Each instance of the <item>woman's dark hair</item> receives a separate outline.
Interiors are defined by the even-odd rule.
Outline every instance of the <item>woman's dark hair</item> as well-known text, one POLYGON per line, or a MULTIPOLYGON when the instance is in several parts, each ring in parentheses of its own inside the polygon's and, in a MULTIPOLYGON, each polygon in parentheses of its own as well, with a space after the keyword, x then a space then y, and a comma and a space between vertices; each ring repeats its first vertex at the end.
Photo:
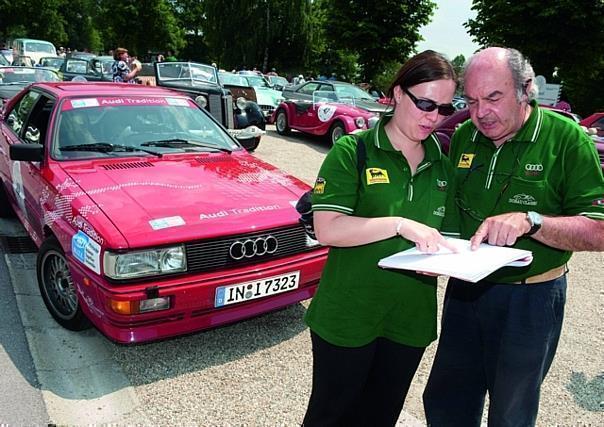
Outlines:
POLYGON ((394 99, 394 88, 398 86, 405 89, 423 83, 443 79, 449 79, 457 82, 457 77, 454 69, 450 61, 441 54, 431 50, 427 50, 412 57, 404 63, 398 72, 393 82, 388 90, 387 95, 390 99, 394 99))

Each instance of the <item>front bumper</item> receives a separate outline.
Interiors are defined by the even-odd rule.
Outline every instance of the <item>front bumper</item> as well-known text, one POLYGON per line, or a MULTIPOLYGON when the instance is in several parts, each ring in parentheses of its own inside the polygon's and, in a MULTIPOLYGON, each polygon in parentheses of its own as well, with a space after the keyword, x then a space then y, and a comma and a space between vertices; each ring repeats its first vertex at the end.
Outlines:
POLYGON ((228 271, 221 271, 132 285, 112 285, 100 280, 95 280, 75 263, 71 264, 73 278, 77 286, 80 303, 87 316, 98 329, 110 339, 116 342, 126 344, 147 342, 177 336, 220 326, 276 310, 312 297, 316 289, 327 254, 327 248, 322 248, 313 251, 269 262, 262 265, 253 265, 228 271), (216 289, 221 286, 226 286, 289 273, 295 271, 300 271, 299 287, 291 291, 218 308, 214 307, 216 289), (166 310, 130 315, 119 315, 111 309, 111 300, 132 301, 147 299, 150 289, 154 291, 155 297, 170 297, 170 308, 166 310))

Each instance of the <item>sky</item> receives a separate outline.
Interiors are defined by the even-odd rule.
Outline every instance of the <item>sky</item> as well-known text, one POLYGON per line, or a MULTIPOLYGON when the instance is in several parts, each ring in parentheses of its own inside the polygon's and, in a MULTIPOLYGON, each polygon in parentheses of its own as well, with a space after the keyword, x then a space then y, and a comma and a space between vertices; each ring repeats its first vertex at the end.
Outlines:
POLYGON ((420 28, 420 33, 425 40, 418 43, 417 50, 419 52, 429 49, 445 54, 451 61, 458 55, 462 53, 467 60, 479 46, 471 40, 470 36, 463 25, 467 20, 476 16, 476 12, 471 10, 472 0, 433 0, 437 5, 431 23, 426 26, 420 28))

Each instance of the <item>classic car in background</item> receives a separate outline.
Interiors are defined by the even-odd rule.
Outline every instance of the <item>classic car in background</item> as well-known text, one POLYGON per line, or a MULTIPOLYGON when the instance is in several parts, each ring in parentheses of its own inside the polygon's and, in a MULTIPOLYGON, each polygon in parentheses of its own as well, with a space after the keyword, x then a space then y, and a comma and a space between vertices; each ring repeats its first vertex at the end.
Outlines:
POLYGON ((234 97, 242 96, 246 99, 256 102, 262 110, 266 120, 268 121, 275 109, 283 99, 280 91, 272 89, 268 82, 261 75, 243 74, 238 74, 223 72, 218 73, 219 80, 223 87, 228 88, 232 93, 234 97))
POLYGON ((581 125, 587 128, 591 128, 595 129, 598 136, 600 137, 604 137, 604 112, 597 112, 585 118, 580 121, 580 125, 581 125))
POLYGON ((40 60, 39 65, 43 67, 52 69, 56 71, 60 70, 61 66, 65 60, 63 57, 42 57, 44 58, 40 58, 40 60))
POLYGON ((91 323, 110 339, 124 344, 150 341, 220 326, 293 304, 313 296, 328 250, 307 237, 294 205, 308 185, 249 154, 205 110, 187 96, 164 88, 112 83, 59 83, 32 84, 10 100, 0 118, 0 215, 16 214, 39 249, 36 267, 40 292, 47 308, 57 322, 70 330, 83 330, 91 323))
POLYGON ((156 85, 178 90, 192 98, 205 109, 233 135, 249 151, 256 149, 264 132, 266 122, 263 113, 257 103, 239 97, 234 100, 230 92, 219 84, 217 69, 211 65, 189 62, 159 62, 154 64, 156 85))
POLYGON ((364 109, 355 106, 355 100, 350 98, 340 98, 334 91, 315 91, 311 102, 305 101, 287 100, 281 103, 273 114, 271 122, 275 124, 277 132, 282 135, 287 135, 293 129, 309 134, 325 136, 332 145, 341 135, 353 133, 373 127, 378 120, 377 115, 364 109))
POLYGON ((8 67, 4 66, 0 68, 0 106, 9 99, 11 98, 28 85, 35 82, 57 82, 62 81, 59 75, 51 69, 39 67, 22 67, 12 66, 8 67))
POLYGON ((349 83, 333 81, 310 81, 296 86, 286 87, 281 94, 286 100, 313 102, 313 93, 317 91, 324 92, 333 92, 339 100, 349 99, 354 101, 355 107, 366 110, 378 115, 382 114, 392 108, 388 105, 377 102, 373 97, 359 87, 349 83))
MULTIPOLYGON (((86 56, 65 58, 64 62, 60 65, 59 72, 65 81, 70 81, 77 77, 81 81, 84 79, 95 82, 102 81, 106 81, 110 82, 114 79, 111 70, 111 65, 110 63, 107 69, 106 62, 108 61, 87 54, 86 56)), ((114 61, 111 58, 111 63, 114 61)))
POLYGON ((282 91, 285 87, 290 86, 290 84, 286 78, 282 76, 269 75, 265 75, 265 77, 270 84, 272 88, 278 91, 282 91))

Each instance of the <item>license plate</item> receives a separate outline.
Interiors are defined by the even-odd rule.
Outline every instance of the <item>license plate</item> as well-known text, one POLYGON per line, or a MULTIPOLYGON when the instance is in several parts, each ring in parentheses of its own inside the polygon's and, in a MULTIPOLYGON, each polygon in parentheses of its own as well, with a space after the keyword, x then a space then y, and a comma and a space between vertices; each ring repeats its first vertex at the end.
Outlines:
POLYGON ((217 287, 215 297, 215 307, 219 307, 264 297, 289 291, 298 288, 299 284, 299 270, 285 274, 233 285, 217 287))

